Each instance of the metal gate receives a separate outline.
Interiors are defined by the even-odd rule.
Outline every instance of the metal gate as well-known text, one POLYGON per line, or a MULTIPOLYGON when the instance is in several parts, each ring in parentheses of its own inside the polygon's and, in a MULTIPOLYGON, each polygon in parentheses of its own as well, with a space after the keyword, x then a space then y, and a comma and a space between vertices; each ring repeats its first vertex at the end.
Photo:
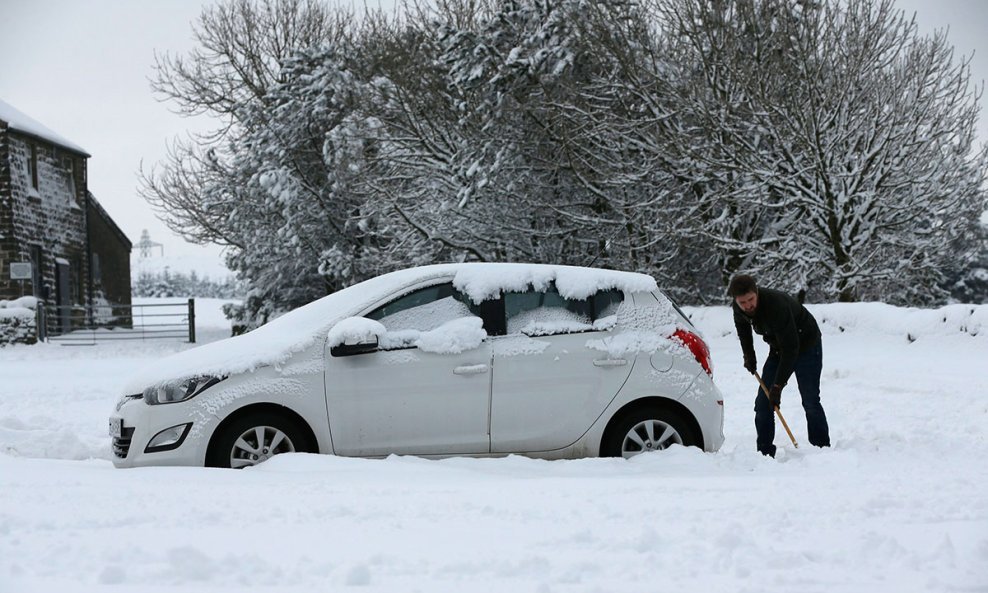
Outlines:
POLYGON ((56 343, 79 345, 89 345, 104 341, 127 340, 149 340, 166 339, 196 343, 195 318, 195 298, 169 303, 96 305, 92 306, 47 304, 38 307, 38 339, 56 343))

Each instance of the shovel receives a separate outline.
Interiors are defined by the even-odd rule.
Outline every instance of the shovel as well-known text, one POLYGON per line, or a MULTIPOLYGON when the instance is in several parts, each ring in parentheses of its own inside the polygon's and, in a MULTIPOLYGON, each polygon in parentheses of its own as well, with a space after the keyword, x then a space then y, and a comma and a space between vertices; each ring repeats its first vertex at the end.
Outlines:
MULTIPOLYGON (((795 439, 783 416, 779 407, 773 405, 774 410, 786 431, 795 448, 798 448, 798 444, 795 439)), ((770 393, 762 379, 757 372, 754 374, 767 398, 769 398, 771 403, 770 393)))

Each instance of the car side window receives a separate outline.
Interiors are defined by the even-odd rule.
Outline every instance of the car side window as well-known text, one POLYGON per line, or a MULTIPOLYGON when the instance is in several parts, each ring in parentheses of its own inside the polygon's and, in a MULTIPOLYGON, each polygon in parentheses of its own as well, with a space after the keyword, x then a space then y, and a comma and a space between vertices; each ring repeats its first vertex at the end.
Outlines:
POLYGON ((593 320, 596 327, 606 324, 612 317, 616 322, 617 310, 624 301, 624 294, 621 290, 613 290, 600 291, 591 297, 593 320))
POLYGON ((610 328, 613 324, 602 326, 596 322, 616 315, 617 308, 623 300, 623 293, 617 290, 601 291, 586 299, 567 299, 561 296, 554 287, 550 286, 546 291, 529 290, 525 292, 509 292, 504 294, 504 302, 507 334, 522 333, 531 336, 539 336, 583 332, 610 328))
POLYGON ((366 318, 379 321, 390 332, 397 332, 407 330, 430 331, 452 320, 464 317, 479 316, 478 308, 463 295, 454 289, 451 283, 447 283, 418 289, 381 306, 365 315, 366 318))

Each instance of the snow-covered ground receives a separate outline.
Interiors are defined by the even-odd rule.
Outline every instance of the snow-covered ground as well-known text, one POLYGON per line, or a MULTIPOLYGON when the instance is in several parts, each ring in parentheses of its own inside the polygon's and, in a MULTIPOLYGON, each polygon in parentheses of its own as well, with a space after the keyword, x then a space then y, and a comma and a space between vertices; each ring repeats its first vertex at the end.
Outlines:
MULTIPOLYGON (((726 444, 718 454, 683 448, 625 460, 599 459, 547 462, 523 458, 424 460, 416 458, 365 460, 290 454, 245 471, 180 468, 113 469, 105 426, 122 383, 135 368, 186 346, 175 342, 117 343, 83 347, 44 345, 0 349, 0 593, 45 592, 286 591, 559 592, 567 591, 818 592, 988 591, 988 307, 955 306, 937 311, 904 310, 873 304, 812 306, 824 332, 823 398, 835 447, 820 451, 805 444, 805 423, 794 386, 783 393, 783 411, 801 446, 795 450, 779 429, 780 453, 775 461, 755 454, 752 406, 756 385, 744 370, 727 308, 690 309, 713 350, 715 379, 726 397, 726 444)), ((200 339, 224 334, 222 317, 209 316, 200 302, 200 339)))

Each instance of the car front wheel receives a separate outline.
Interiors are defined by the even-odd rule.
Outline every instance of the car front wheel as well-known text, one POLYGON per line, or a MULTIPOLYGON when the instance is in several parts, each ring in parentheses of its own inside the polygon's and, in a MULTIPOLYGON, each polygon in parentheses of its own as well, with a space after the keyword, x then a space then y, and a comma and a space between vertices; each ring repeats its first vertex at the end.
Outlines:
POLYGON ((676 412, 659 408, 649 407, 632 411, 624 416, 614 427, 602 445, 602 455, 606 456, 630 458, 643 453, 663 450, 675 444, 686 446, 695 446, 698 442, 685 420, 676 412))
POLYGON ((259 464, 277 454, 293 452, 312 452, 304 431, 294 421, 286 417, 257 414, 249 414, 224 427, 209 452, 207 458, 207 466, 239 469, 259 464))

